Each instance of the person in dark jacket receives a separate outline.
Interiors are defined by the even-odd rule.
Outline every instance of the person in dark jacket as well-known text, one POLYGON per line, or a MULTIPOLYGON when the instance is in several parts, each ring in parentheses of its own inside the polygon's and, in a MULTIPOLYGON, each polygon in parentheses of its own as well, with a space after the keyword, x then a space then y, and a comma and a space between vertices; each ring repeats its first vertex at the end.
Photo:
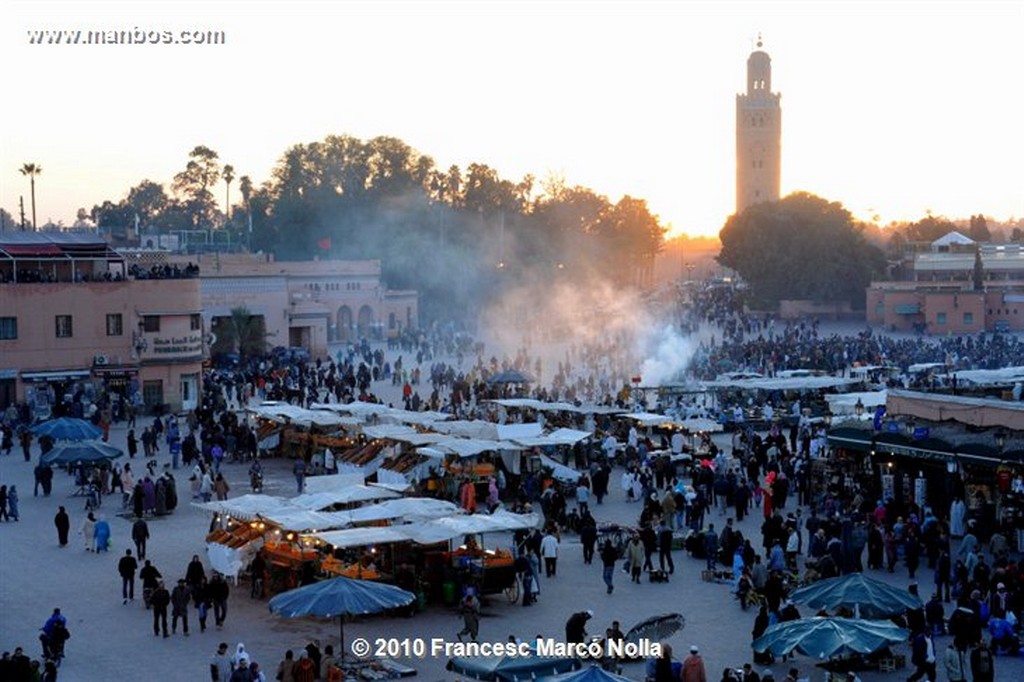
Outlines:
POLYGON ((160 628, 162 627, 162 633, 164 638, 169 637, 168 630, 168 607, 171 601, 171 596, 162 582, 159 582, 151 597, 151 602, 153 609, 153 627, 155 637, 161 634, 160 628))
POLYGON ((600 554, 603 570, 603 579, 606 585, 607 593, 610 594, 614 591, 613 577, 618 559, 618 553, 615 549, 610 540, 606 540, 602 546, 600 554))
POLYGON ((54 519, 54 523, 57 530, 59 545, 63 547, 67 546, 70 527, 70 519, 64 507, 60 506, 58 511, 54 519))
POLYGON ((171 594, 172 618, 172 634, 176 632, 179 618, 182 622, 183 632, 186 637, 189 636, 188 625, 188 609, 192 595, 192 591, 184 579, 179 579, 177 584, 171 594))
POLYGON ((585 643, 587 635, 585 628, 587 621, 593 617, 593 610, 589 610, 573 613, 568 619, 565 626, 566 643, 585 643))
POLYGON ((132 555, 132 551, 127 549, 124 556, 118 561, 118 572, 122 579, 122 590, 123 604, 128 604, 129 600, 134 600, 134 589, 135 573, 138 567, 138 562, 132 555))
POLYGON ((207 595, 212 604, 215 618, 215 625, 219 628, 223 626, 226 620, 227 608, 227 604, 229 593, 229 587, 227 582, 221 574, 215 572, 207 587, 207 595))

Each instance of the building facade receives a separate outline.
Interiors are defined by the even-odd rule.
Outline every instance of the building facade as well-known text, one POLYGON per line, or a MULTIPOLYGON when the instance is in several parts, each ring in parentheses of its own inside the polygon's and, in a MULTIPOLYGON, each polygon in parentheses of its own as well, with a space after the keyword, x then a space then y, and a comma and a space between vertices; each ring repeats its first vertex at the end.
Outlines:
POLYGON ((205 325, 217 338, 234 310, 245 308, 265 333, 267 346, 304 347, 316 356, 326 354, 329 344, 358 340, 363 338, 383 340, 418 328, 418 292, 388 290, 381 280, 381 262, 376 260, 354 261, 317 260, 313 261, 279 262, 264 254, 206 254, 196 260, 201 270, 201 299, 205 325))
POLYGON ((759 38, 756 49, 747 59, 747 92, 736 97, 736 213, 754 204, 766 201, 778 201, 780 197, 781 175, 781 119, 780 94, 771 92, 771 60, 768 54, 761 49, 762 43, 759 38))
POLYGON ((977 333, 983 331, 1024 331, 1024 251, 1019 244, 999 245, 980 244, 945 250, 935 248, 912 254, 904 278, 898 281, 872 282, 866 293, 866 317, 869 324, 895 331, 915 331, 932 334, 977 333), (976 272, 977 254, 980 258, 980 272, 976 272))
POLYGON ((76 407, 108 392, 145 410, 186 410, 195 407, 200 391, 204 342, 198 273, 195 269, 140 270, 131 267, 96 234, 34 232, 8 232, 0 235, 0 408, 27 401, 37 418, 73 412, 76 407))

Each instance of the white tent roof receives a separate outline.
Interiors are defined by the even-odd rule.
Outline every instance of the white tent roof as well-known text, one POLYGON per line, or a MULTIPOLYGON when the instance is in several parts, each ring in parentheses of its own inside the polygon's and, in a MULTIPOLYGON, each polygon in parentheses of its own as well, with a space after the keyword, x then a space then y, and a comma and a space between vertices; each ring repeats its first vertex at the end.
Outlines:
POLYGON ((483 514, 461 515, 441 518, 419 524, 412 524, 403 528, 411 540, 421 544, 431 544, 462 537, 466 535, 493 532, 501 532, 538 527, 541 519, 537 514, 520 515, 500 510, 491 515, 483 514))
POLYGON ((344 417, 334 412, 323 410, 311 410, 285 403, 276 403, 274 404, 264 404, 250 409, 253 413, 260 417, 283 423, 288 423, 306 426, 313 424, 320 426, 354 426, 360 424, 362 420, 351 417, 344 417))
POLYGON ((691 432, 721 432, 723 429, 723 425, 714 420, 703 418, 688 418, 675 423, 682 428, 691 432))
POLYGON ((635 421, 644 426, 653 426, 672 422, 671 418, 663 414, 642 412, 638 413, 631 413, 619 415, 621 418, 635 421))
POLYGON ((295 509, 283 498, 260 494, 247 494, 236 498, 220 501, 214 501, 203 503, 193 503, 193 506, 210 511, 225 514, 241 520, 254 520, 261 515, 280 510, 295 509))
POLYGON ((1024 382, 1024 367, 1008 367, 994 370, 967 370, 954 372, 947 375, 950 380, 955 376, 958 382, 966 382, 980 386, 1006 385, 1020 382, 1024 382))
POLYGON ((351 547, 407 541, 409 538, 401 526, 381 527, 364 527, 313 533, 313 536, 336 547, 351 547))
POLYGON ((579 480, 581 473, 560 463, 545 455, 541 454, 540 459, 543 465, 551 468, 553 477, 559 480, 571 483, 575 483, 579 480))
POLYGON ((870 412, 881 405, 886 405, 887 390, 867 392, 855 392, 840 394, 828 394, 824 396, 829 405, 829 410, 833 415, 846 414, 854 414, 856 405, 859 399, 866 412, 870 412))
POLYGON ((519 515, 504 511, 499 511, 492 514, 454 515, 420 523, 406 524, 383 527, 354 528, 335 531, 312 533, 313 536, 336 547, 347 547, 407 541, 412 541, 422 544, 432 544, 442 542, 472 534, 495 532, 504 532, 521 529, 538 527, 541 520, 538 514, 519 515))
POLYGON ((379 486, 350 485, 340 488, 312 493, 305 493, 290 500, 293 505, 300 508, 312 510, 320 510, 338 504, 347 504, 375 500, 396 498, 401 497, 400 493, 379 486))
POLYGON ((718 380, 706 382, 706 386, 710 388, 729 388, 751 390, 814 390, 844 386, 860 383, 860 379, 825 376, 809 377, 775 378, 764 378, 729 380, 718 380))
POLYGON ((965 235, 958 231, 951 231, 931 243, 931 245, 937 247, 955 245, 969 245, 977 243, 965 235))
POLYGON ((468 438, 447 438, 433 444, 432 449, 457 455, 464 458, 474 456, 486 451, 514 450, 523 449, 519 445, 506 441, 497 441, 468 438))
POLYGON ((374 521, 398 518, 415 519, 432 519, 459 513, 459 507, 453 503, 433 498, 403 498, 380 502, 344 512, 353 523, 374 521))
POLYGON ((548 434, 533 437, 523 438, 514 438, 516 443, 525 447, 535 447, 572 445, 593 435, 591 432, 577 430, 565 428, 560 428, 548 434))
POLYGON ((444 438, 442 434, 430 433, 420 433, 410 426, 398 424, 383 424, 374 426, 364 426, 362 430, 368 437, 386 439, 405 442, 417 445, 424 445, 433 443, 444 438))
POLYGON ((309 476, 305 478, 305 492, 311 493, 331 491, 348 486, 362 486, 365 482, 365 477, 359 474, 337 474, 335 475, 309 476))

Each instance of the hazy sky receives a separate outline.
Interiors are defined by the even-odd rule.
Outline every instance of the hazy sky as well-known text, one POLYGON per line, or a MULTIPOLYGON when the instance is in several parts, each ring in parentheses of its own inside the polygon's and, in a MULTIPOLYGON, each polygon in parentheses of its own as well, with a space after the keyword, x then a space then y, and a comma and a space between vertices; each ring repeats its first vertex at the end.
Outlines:
POLYGON ((197 143, 216 149, 224 161, 261 183, 286 147, 336 134, 397 136, 444 167, 482 161, 510 179, 556 173, 617 200, 623 193, 641 197, 678 232, 716 234, 734 207, 735 95, 744 88, 745 62, 759 32, 773 61, 773 89, 783 94, 782 193, 803 189, 840 202, 861 218, 918 219, 928 211, 953 218, 981 212, 1000 220, 1024 216, 1024 2, 558 2, 230 2, 7 2, 0 4, 4 82, 0 174, 0 205, 16 216, 20 194, 29 206, 29 182, 17 171, 25 161, 42 165, 37 192, 38 219, 72 222, 77 209, 121 197, 144 177, 168 184, 197 143), (30 30, 135 30, 224 30, 227 45, 31 45, 30 30))

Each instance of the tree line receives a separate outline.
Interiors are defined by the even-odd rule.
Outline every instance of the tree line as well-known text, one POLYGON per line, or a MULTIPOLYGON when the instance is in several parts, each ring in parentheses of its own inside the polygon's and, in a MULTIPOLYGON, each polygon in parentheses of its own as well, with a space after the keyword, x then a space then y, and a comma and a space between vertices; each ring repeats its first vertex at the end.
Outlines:
POLYGON ((589 188, 550 178, 539 184, 532 174, 512 181, 484 163, 438 168, 433 160, 398 138, 383 136, 365 140, 347 135, 331 135, 320 141, 292 146, 283 153, 268 179, 257 186, 248 175, 239 177, 236 203, 229 203, 234 167, 222 164, 215 150, 197 145, 169 189, 151 180, 143 180, 118 201, 106 200, 89 213, 97 227, 117 230, 139 224, 142 231, 164 233, 188 230, 221 230, 254 251, 272 252, 279 261, 315 258, 380 259, 386 284, 393 289, 417 289, 421 294, 421 309, 427 319, 449 317, 451 310, 469 310, 486 302, 487 297, 517 284, 549 285, 560 280, 582 284, 597 276, 618 286, 646 285, 655 257, 662 247, 666 229, 642 199, 626 196, 615 202, 589 188), (228 212, 219 211, 215 192, 223 189, 228 212))

